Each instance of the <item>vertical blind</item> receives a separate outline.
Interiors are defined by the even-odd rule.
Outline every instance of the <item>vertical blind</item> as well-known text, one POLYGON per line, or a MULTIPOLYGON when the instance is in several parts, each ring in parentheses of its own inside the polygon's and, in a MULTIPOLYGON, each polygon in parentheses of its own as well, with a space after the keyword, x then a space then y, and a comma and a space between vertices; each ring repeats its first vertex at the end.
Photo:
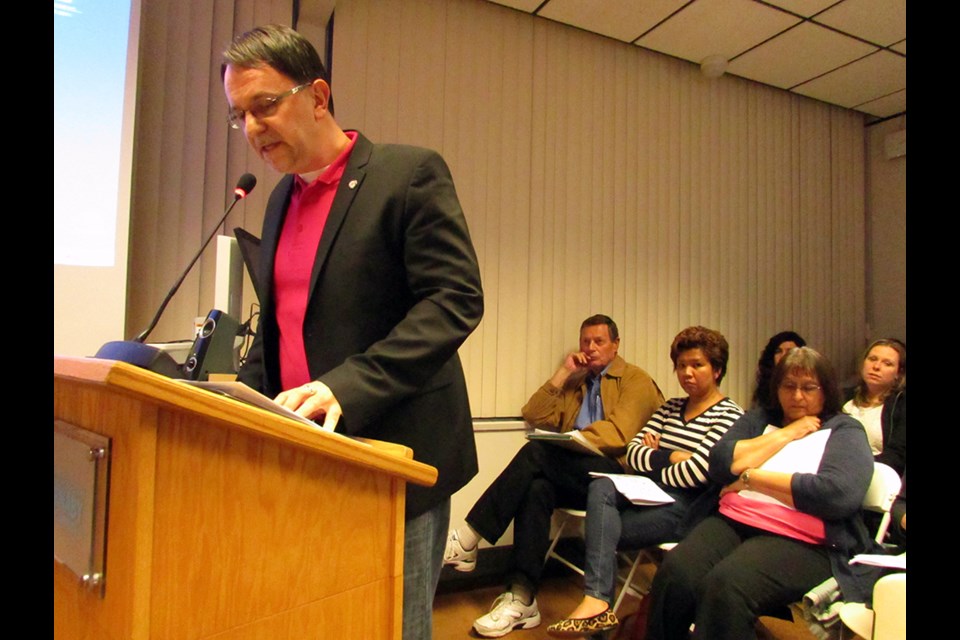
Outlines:
POLYGON ((686 326, 700 324, 722 331, 731 345, 729 372, 722 389, 741 404, 748 404, 757 358, 768 337, 781 330, 795 329, 848 373, 864 339, 864 122, 859 114, 733 77, 705 79, 694 65, 488 3, 469 0, 341 0, 337 5, 332 74, 339 121, 376 141, 418 144, 439 150, 450 164, 480 260, 486 304, 484 321, 462 349, 475 417, 514 416, 528 397, 576 346, 579 321, 594 313, 607 313, 619 323, 622 355, 651 373, 668 396, 681 394, 668 356, 671 339, 686 326))
MULTIPOLYGON (((128 273, 127 338, 145 329, 159 304, 233 199, 233 188, 241 174, 249 171, 259 178, 259 187, 232 212, 221 231, 231 235, 234 227, 243 227, 258 236, 269 191, 279 177, 249 149, 242 132, 230 129, 226 121, 227 105, 220 76, 221 53, 237 34, 263 23, 291 24, 291 0, 218 0, 209 3, 186 0, 143 0, 139 87, 130 234, 130 261, 128 273)), ((206 315, 214 300, 215 252, 212 247, 207 250, 171 302, 150 340, 162 341, 189 338, 194 317, 206 315)), ((257 298, 248 278, 243 297, 246 306, 257 298)))

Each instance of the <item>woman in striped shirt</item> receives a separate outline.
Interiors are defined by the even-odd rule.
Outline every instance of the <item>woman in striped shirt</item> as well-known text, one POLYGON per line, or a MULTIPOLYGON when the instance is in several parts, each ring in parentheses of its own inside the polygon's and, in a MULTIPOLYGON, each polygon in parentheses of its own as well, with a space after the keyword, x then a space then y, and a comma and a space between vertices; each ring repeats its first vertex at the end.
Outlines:
POLYGON ((614 628, 619 624, 611 608, 615 589, 617 547, 641 548, 678 539, 677 529, 688 507, 703 491, 708 483, 708 460, 710 449, 743 413, 742 409, 718 390, 725 373, 729 352, 727 340, 718 331, 696 326, 682 330, 675 338, 669 351, 679 383, 688 396, 670 399, 662 405, 627 447, 628 463, 632 468, 654 480, 675 502, 658 506, 634 506, 618 493, 609 479, 599 478, 591 483, 588 494, 586 537, 585 594, 583 600, 567 618, 551 626, 547 632, 556 637, 577 637, 614 628))

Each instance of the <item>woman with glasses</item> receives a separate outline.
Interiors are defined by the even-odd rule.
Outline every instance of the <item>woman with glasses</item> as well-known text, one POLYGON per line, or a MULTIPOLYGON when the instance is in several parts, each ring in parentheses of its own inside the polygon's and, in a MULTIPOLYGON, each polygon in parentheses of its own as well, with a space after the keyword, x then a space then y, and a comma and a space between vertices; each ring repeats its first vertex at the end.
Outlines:
POLYGON ((846 403, 842 410, 855 417, 864 425, 875 460, 889 465, 901 474, 905 472, 906 460, 906 346, 896 339, 881 339, 873 342, 863 354, 860 383, 845 391, 846 403))
POLYGON ((804 347, 791 350, 776 367, 771 382, 771 405, 747 413, 731 427, 710 452, 710 477, 722 487, 717 512, 701 521, 679 545, 667 554, 652 584, 647 640, 688 638, 694 623, 693 637, 717 640, 756 638, 754 628, 759 615, 787 615, 786 605, 800 600, 807 591, 834 576, 846 601, 865 602, 880 571, 873 567, 847 564, 852 556, 862 552, 883 553, 870 536, 861 518, 861 504, 873 476, 873 459, 862 425, 841 411, 841 398, 833 370, 825 358, 814 350, 804 347))

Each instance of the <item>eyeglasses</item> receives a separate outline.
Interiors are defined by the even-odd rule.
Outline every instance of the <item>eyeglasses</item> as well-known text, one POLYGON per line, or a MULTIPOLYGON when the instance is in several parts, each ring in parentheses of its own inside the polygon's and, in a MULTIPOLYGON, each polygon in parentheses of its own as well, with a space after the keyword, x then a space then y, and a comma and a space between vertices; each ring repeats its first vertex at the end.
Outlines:
POLYGON ((790 382, 780 383, 779 389, 784 391, 791 395, 795 394, 799 389, 804 396, 810 396, 816 393, 822 389, 821 385, 809 384, 800 385, 790 382))
POLYGON ((291 96, 311 86, 313 81, 299 85, 278 95, 261 98, 252 105, 248 110, 232 109, 227 113, 227 120, 231 128, 236 129, 240 129, 245 122, 247 113, 248 113, 258 120, 275 115, 280 102, 287 97, 291 96))

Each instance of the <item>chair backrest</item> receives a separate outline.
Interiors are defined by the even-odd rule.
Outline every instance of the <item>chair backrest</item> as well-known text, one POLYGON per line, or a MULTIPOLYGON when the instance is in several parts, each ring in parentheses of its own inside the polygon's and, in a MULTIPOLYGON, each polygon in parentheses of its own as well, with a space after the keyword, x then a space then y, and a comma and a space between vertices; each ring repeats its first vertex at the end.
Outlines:
POLYGON ((862 506, 865 509, 878 512, 883 514, 875 539, 878 543, 882 543, 890 523, 890 510, 901 488, 901 479, 894 469, 883 463, 875 462, 874 473, 869 487, 863 501, 862 506))
POLYGON ((873 602, 874 618, 872 640, 901 640, 906 637, 906 573, 896 573, 882 577, 875 585, 873 595, 873 602))

